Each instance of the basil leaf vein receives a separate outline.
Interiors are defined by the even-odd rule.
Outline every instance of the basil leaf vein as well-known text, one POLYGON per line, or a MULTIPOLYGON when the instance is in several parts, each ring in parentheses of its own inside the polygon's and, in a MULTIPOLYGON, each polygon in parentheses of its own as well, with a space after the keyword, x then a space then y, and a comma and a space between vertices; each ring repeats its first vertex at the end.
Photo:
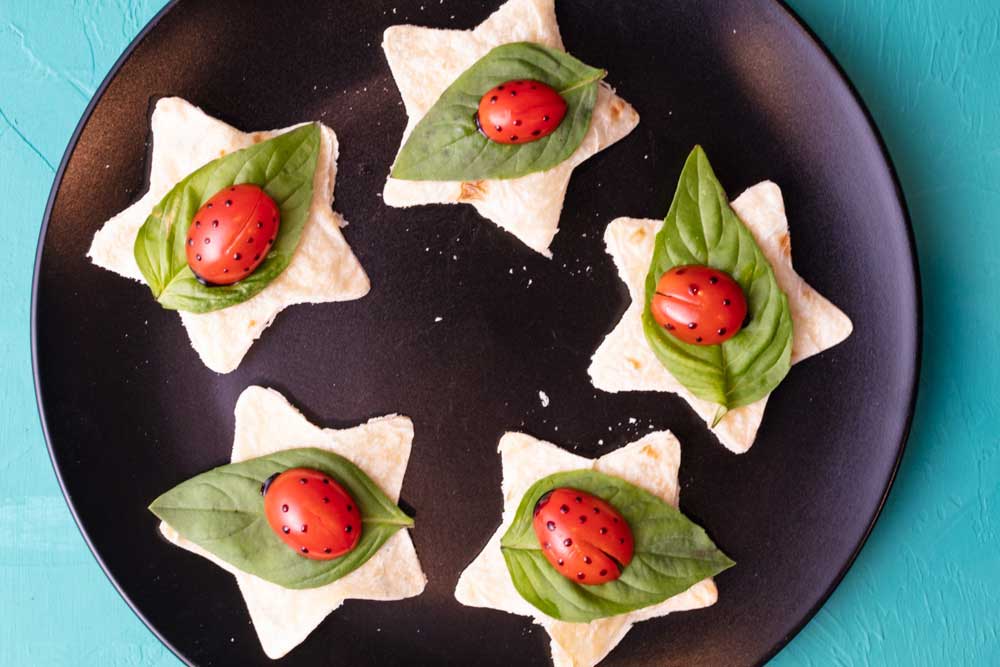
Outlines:
POLYGON ((703 149, 696 145, 684 165, 674 198, 664 223, 656 236, 653 256, 645 284, 645 303, 642 319, 645 336, 653 352, 668 371, 695 396, 720 406, 716 422, 729 410, 750 404, 766 396, 781 382, 790 369, 793 334, 793 325, 787 298, 778 285, 772 268, 750 232, 731 208, 725 192, 715 175, 703 149), (748 302, 749 323, 733 337, 720 345, 700 346, 683 343, 658 325, 652 315, 650 303, 661 275, 674 267, 689 264, 705 265, 728 273, 740 285, 748 302))
POLYGON ((399 509, 363 471, 347 459, 331 452, 314 448, 304 448, 282 451, 269 455, 223 466, 201 474, 180 484, 156 499, 149 507, 151 512, 174 528, 180 535, 241 570, 289 589, 304 589, 326 585, 350 573, 365 563, 399 529, 413 526, 413 520, 399 509), (295 467, 307 467, 325 472, 342 484, 357 504, 364 528, 357 546, 345 555, 328 561, 309 560, 296 554, 272 530, 265 517, 260 487, 271 474, 295 467))
POLYGON ((390 176, 404 180, 460 181, 487 179, 511 179, 550 169, 569 158, 581 144, 589 128, 597 94, 598 83, 607 72, 588 66, 564 52, 527 42, 517 42, 496 47, 459 76, 445 91, 413 130, 396 159, 390 176), (482 95, 495 86, 510 80, 538 80, 558 90, 567 104, 567 114, 556 131, 538 140, 524 144, 506 145, 491 141, 476 128, 475 118, 482 95))
POLYGON ((183 179, 157 204, 140 229, 134 244, 134 257, 153 295, 164 308, 199 313, 211 312, 246 301, 261 291, 289 265, 308 217, 313 193, 313 183, 321 142, 321 127, 313 123, 211 161, 183 179), (261 187, 278 205, 281 217, 278 235, 263 262, 245 278, 232 285, 207 287, 198 281, 188 265, 185 246, 188 229, 200 207, 211 197, 224 188, 250 182, 261 187))
POLYGON ((501 539, 501 549, 515 588, 524 599, 550 617, 569 622, 587 622, 652 606, 686 590, 703 579, 714 576, 735 564, 715 546, 703 530, 664 500, 621 479, 591 470, 578 470, 553 474, 534 483, 524 495, 509 529, 501 539), (545 493, 561 487, 578 489, 603 499, 613 505, 629 524, 635 540, 634 558, 616 581, 593 586, 581 585, 562 576, 544 557, 532 524, 534 507, 545 493))

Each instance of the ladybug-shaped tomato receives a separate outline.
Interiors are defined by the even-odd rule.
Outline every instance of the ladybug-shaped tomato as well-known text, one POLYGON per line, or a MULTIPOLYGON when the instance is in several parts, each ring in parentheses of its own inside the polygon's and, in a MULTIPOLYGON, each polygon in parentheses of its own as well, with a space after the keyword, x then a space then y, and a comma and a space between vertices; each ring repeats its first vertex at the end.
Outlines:
POLYGON ((742 327, 747 314, 747 301, 739 285, 725 272, 699 265, 687 265, 672 268, 660 277, 651 304, 651 311, 655 321, 677 338, 686 343, 698 345, 712 345, 721 343, 733 337, 742 327))
POLYGON ((631 562, 634 550, 634 539, 630 528, 624 518, 608 503, 590 494, 570 488, 557 488, 539 499, 534 511, 533 526, 545 557, 559 573, 577 583, 585 585, 602 584, 619 578, 623 567, 631 562))
POLYGON ((214 195, 199 209, 189 227, 186 248, 188 264, 198 279, 207 285, 229 285, 244 279, 263 262, 277 235, 280 224, 280 212, 275 202, 258 185, 242 184, 225 188, 214 195))
POLYGON ((317 560, 329 560, 344 555, 356 546, 361 536, 362 526, 359 508, 345 489, 328 475, 309 468, 294 468, 272 476, 265 481, 261 489, 264 500, 265 515, 270 526, 283 541, 302 556, 317 560))
POLYGON ((482 133, 492 141, 504 144, 521 144, 535 141, 555 131, 565 116, 568 107, 565 101, 555 89, 539 81, 531 80, 516 80, 503 83, 490 90, 481 98, 476 116, 477 125, 482 133))

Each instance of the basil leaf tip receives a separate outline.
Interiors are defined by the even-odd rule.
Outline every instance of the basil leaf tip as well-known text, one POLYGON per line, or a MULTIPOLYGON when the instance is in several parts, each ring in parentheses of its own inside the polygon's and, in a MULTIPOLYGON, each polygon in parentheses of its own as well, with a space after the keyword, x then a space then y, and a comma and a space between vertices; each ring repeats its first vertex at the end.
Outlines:
POLYGON ((735 213, 701 146, 695 146, 685 163, 667 216, 655 239, 654 252, 645 284, 645 303, 642 320, 645 337, 656 357, 671 374, 695 396, 719 406, 711 425, 717 425, 728 411, 757 401, 775 389, 790 370, 793 333, 793 324, 787 297, 779 287, 773 270, 751 233, 735 213), (747 299, 749 322, 732 338, 718 345, 701 346, 684 343, 659 326, 653 317, 650 304, 660 276, 673 267, 688 264, 705 265, 727 273, 739 284, 747 299))
POLYGON ((510 527, 501 539, 501 550, 515 589, 527 601, 548 616, 563 621, 584 623, 652 606, 685 591, 698 582, 721 573, 736 564, 719 550, 703 530, 662 499, 621 479, 592 470, 578 470, 553 474, 534 483, 524 494, 510 527), (579 489, 598 497, 613 505, 629 524, 635 540, 634 556, 617 580, 593 586, 581 585, 563 576, 544 558, 532 524, 534 506, 545 493, 560 487, 579 489))
POLYGON ((415 523, 361 469, 347 459, 331 452, 314 447, 280 451, 273 454, 219 467, 181 483, 152 502, 148 510, 172 527, 183 537, 237 568, 285 588, 304 589, 323 586, 343 577, 367 562, 391 536, 401 529, 412 527, 415 523), (354 549, 340 557, 330 560, 312 560, 299 556, 275 535, 264 514, 261 485, 271 474, 296 467, 312 468, 328 474, 342 484, 357 504, 361 514, 363 529, 361 537, 354 549))
POLYGON ((199 313, 211 312, 246 301, 261 291, 288 266, 297 247, 308 216, 313 194, 313 181, 322 140, 318 123, 310 123, 270 139, 211 161, 177 183, 155 207, 138 232, 133 250, 137 264, 154 297, 164 308, 199 313), (232 285, 206 286, 198 281, 188 265, 184 244, 193 217, 208 199, 224 188, 243 183, 257 184, 275 201, 280 211, 280 227, 274 244, 263 262, 247 277, 232 285))
POLYGON ((528 42, 515 42, 496 47, 474 64, 453 82, 417 124, 400 151, 391 172, 393 178, 404 180, 459 181, 489 179, 511 179, 550 169, 569 158, 581 144, 589 128, 597 96, 598 83, 606 74, 605 70, 590 67, 565 52, 528 42), (501 144, 490 140, 477 129, 475 119, 481 97, 489 89, 506 81, 521 79, 541 81, 558 91, 567 104, 567 113, 559 127, 552 133, 535 141, 514 145, 501 144))

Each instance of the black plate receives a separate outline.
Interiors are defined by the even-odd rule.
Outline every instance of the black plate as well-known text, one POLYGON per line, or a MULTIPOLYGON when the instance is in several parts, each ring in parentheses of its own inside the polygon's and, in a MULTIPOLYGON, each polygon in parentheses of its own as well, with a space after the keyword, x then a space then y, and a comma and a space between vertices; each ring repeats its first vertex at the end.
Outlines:
POLYGON ((414 417, 416 436, 402 497, 418 514, 413 539, 430 582, 423 596, 395 603, 348 601, 282 662, 305 665, 549 665, 547 637, 524 617, 460 606, 452 597, 457 577, 497 527, 501 505, 497 440, 506 429, 521 429, 593 457, 614 450, 653 426, 673 429, 684 444, 682 506, 739 564, 718 578, 721 600, 714 607, 639 624, 604 665, 745 665, 765 661, 796 633, 840 580, 873 525, 897 466, 912 414, 919 345, 919 294, 910 230, 891 166, 870 120, 838 68, 789 11, 772 0, 606 2, 602 0, 560 0, 558 12, 565 43, 576 56, 610 70, 610 80, 643 117, 630 137, 576 169, 551 260, 541 258, 466 207, 385 208, 378 196, 406 120, 380 47, 382 30, 395 22, 468 29, 486 17, 499 2, 368 1, 364 3, 186 0, 159 16, 121 59, 87 111, 58 176, 40 241, 33 308, 35 371, 39 403, 54 464, 77 520, 106 571, 138 614, 181 658, 199 665, 266 664, 232 576, 158 538, 148 501, 183 480, 228 460, 236 396, 252 382, 279 388, 314 421, 341 427, 394 411, 414 417), (345 234, 372 279, 372 294, 356 302, 292 308, 282 313, 233 374, 218 377, 200 364, 175 314, 159 309, 144 287, 92 266, 84 255, 97 228, 144 192, 150 107, 163 95, 181 95, 241 129, 265 129, 320 117, 337 131, 342 145, 335 206, 351 223, 345 234), (851 316, 857 329, 847 342, 794 368, 771 400, 755 447, 743 457, 725 451, 681 399, 653 393, 611 395, 594 391, 586 374, 590 355, 626 307, 627 295, 603 247, 602 232, 614 216, 664 216, 683 160, 694 142, 703 143, 732 196, 766 178, 784 188, 798 271, 851 316), (547 409, 539 405, 539 389, 552 397, 547 409))

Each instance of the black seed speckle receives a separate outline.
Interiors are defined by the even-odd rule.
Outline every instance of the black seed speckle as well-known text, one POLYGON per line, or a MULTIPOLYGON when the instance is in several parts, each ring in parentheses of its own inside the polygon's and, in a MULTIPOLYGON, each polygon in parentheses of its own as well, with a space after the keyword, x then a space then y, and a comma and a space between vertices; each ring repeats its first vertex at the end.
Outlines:
POLYGON ((511 135, 510 140, 514 142, 518 141, 519 137, 516 135, 511 135))
POLYGON ((213 208, 214 204, 212 203, 208 203, 206 207, 210 209, 213 208))
POLYGON ((599 531, 600 534, 603 535, 607 533, 608 531, 609 530, 605 527, 601 527, 599 531))
POLYGON ((710 284, 715 285, 713 284, 717 284, 719 280, 717 276, 711 276, 709 279, 710 284))
POLYGON ((289 507, 287 504, 283 504, 281 507, 281 511, 285 513, 286 513, 289 511, 289 507))
POLYGON ((248 237, 247 242, 249 244, 253 244, 253 237, 248 237))
POLYGON ((515 97, 517 95, 516 91, 512 90, 510 93, 511 97, 515 97))
POLYGON ((553 521, 549 521, 546 523, 546 527, 550 532, 555 530, 556 526, 554 522, 553 521))
POLYGON ((490 101, 491 104, 495 104, 498 100, 498 98, 495 94, 494 96, 491 96, 490 101))
POLYGON ((300 551, 304 554, 305 554, 309 553, 307 548, 305 547, 301 547, 300 551))
POLYGON ((665 328, 669 331, 673 331, 675 328, 673 324, 667 323, 665 326, 665 328))
POLYGON ((549 122, 550 121, 550 117, 547 115, 543 115, 542 119, 544 123, 545 122, 549 122))
POLYGON ((348 504, 347 507, 347 511, 349 512, 353 511, 353 505, 348 504))
POLYGON ((558 559, 557 562, 559 566, 563 566, 564 564, 564 563, 563 559, 558 559))
POLYGON ((204 244, 206 245, 210 244, 211 240, 209 237, 205 237, 204 240, 204 244))
POLYGON ((332 553, 332 549, 330 548, 325 548, 324 551, 325 554, 329 554, 332 553))
POLYGON ((225 202, 225 206, 227 207, 231 207, 233 202, 231 201, 233 200, 226 200, 225 202))
POLYGON ((564 546, 568 547, 572 546, 573 543, 571 538, 566 538, 563 542, 564 546))
POLYGON ((602 569, 600 572, 600 576, 606 576, 608 572, 606 569, 602 569))
POLYGON ((287 526, 282 526, 282 529, 283 533, 287 534, 290 533, 290 528, 287 526))
POLYGON ((324 504, 328 504, 329 502, 329 498, 325 497, 323 497, 322 501, 324 504))
POLYGON ((212 224, 213 228, 218 228, 219 224, 219 221, 217 220, 213 220, 212 224))
POLYGON ((731 301, 728 299, 723 299, 723 305, 728 307, 729 306, 731 305, 731 301))
POLYGON ((497 90, 501 91, 505 89, 505 86, 503 85, 499 85, 497 88, 497 90))
POLYGON ((692 322, 687 325, 687 328, 693 330, 697 328, 697 324, 698 323, 692 322))
MULTIPOLYGON (((238 252, 233 254, 233 259, 237 261, 241 259, 242 255, 238 252)), ((301 483, 305 483, 305 481, 301 479, 301 483)))
POLYGON ((674 273, 677 275, 683 275, 686 273, 686 269, 679 269, 674 273))
MULTIPOLYGON (((307 481, 309 481, 305 478, 300 478, 299 481, 300 484, 307 484, 307 481)), ((237 257, 236 257, 237 259, 239 258, 237 257)))
POLYGON ((539 136, 541 133, 541 131, 539 130, 535 130, 532 132, 532 136, 539 136))
POLYGON ((307 532, 307 525, 305 524, 304 523, 301 527, 300 532, 305 533, 307 532))
POLYGON ((723 336, 727 333, 727 329, 725 328, 720 328, 716 331, 719 336, 723 336))
POLYGON ((523 124, 521 120, 514 120, 513 123, 514 126, 519 127, 523 124))
POLYGON ((260 259, 260 254, 256 254, 254 258, 254 261, 256 261, 260 259))
POLYGON ((592 563, 592 559, 588 556, 584 556, 583 560, 585 564, 589 564, 588 565, 592 563))
POLYGON ((561 513, 565 514, 569 512, 569 508, 568 505, 563 504, 565 505, 561 505, 560 510, 561 513))
POLYGON ((578 580, 582 580, 585 579, 585 574, 582 572, 578 572, 577 577, 578 580))
POLYGON ((351 533, 353 529, 352 524, 351 526, 350 524, 345 527, 345 532, 347 533, 351 533))
POLYGON ((265 224, 261 221, 257 221, 256 225, 258 229, 262 229, 264 225, 265 224))
POLYGON ((578 496, 575 499, 576 502, 578 503, 582 503, 582 497, 578 496))
POLYGON ((188 240, 188 244, 189 246, 193 246, 194 244, 194 240, 193 238, 189 238, 188 240))
POLYGON ((199 254, 196 255, 196 260, 198 261, 202 261, 202 256, 199 254))
POLYGON ((578 519, 578 521, 581 525, 582 524, 586 523, 587 519, 588 518, 584 515, 580 515, 578 519))
POLYGON ((696 338, 696 342, 701 343, 699 342, 703 342, 703 338, 700 336, 696 338))
POLYGON ((600 510, 598 507, 594 507, 593 509, 593 513, 596 514, 600 514, 600 510))

